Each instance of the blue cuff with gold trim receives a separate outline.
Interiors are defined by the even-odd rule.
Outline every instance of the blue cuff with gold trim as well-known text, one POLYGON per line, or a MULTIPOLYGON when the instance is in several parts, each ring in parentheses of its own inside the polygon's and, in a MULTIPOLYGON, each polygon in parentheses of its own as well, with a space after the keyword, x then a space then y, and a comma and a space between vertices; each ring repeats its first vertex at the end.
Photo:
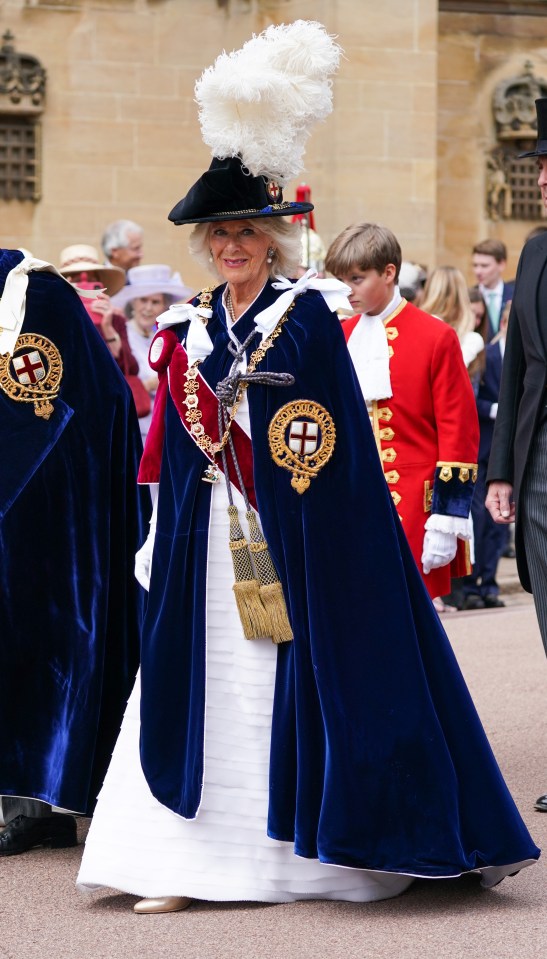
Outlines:
POLYGON ((466 518, 469 514, 478 470, 477 464, 454 462, 438 462, 436 466, 431 509, 432 513, 455 516, 466 518))

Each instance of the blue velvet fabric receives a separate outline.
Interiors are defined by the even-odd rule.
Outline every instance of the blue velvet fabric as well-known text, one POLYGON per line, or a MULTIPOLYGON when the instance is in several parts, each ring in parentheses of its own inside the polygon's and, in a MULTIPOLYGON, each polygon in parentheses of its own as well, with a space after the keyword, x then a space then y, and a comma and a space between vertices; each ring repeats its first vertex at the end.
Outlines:
MULTIPOLYGON (((256 488, 262 525, 283 585, 295 640, 279 646, 272 728, 268 833, 272 838, 294 842, 295 853, 334 864, 431 876, 449 876, 482 866, 512 863, 539 856, 505 785, 444 632, 412 558, 385 483, 363 400, 338 322, 316 292, 301 295, 282 331, 259 368, 294 374, 295 384, 285 389, 255 385, 248 387, 256 488), (296 399, 312 400, 324 406, 335 420, 335 453, 301 496, 291 486, 291 473, 273 463, 267 440, 268 423, 283 404, 296 399)), ((196 816, 201 795, 205 698, 205 600, 210 486, 200 481, 207 461, 187 435, 172 404, 168 400, 152 580, 143 637, 141 759, 152 792, 164 804, 188 819, 196 816)), ((208 327, 215 349, 199 369, 213 388, 232 361, 217 290, 208 327)), ((233 328, 241 342, 252 327, 252 317, 277 295, 268 284, 255 305, 233 328)))
MULTIPOLYGON (((51 340, 60 352, 64 368, 59 397, 53 401, 54 412, 48 421, 35 416, 33 404, 16 402, 0 390, 0 444, 2 451, 0 478, 0 647, 3 655, 0 676, 0 727, 3 736, 0 757, 0 794, 32 797, 85 814, 91 812, 105 773, 138 664, 143 597, 133 575, 134 553, 141 543, 149 496, 137 490, 136 477, 141 448, 140 433, 129 388, 73 289, 59 277, 46 272, 30 272, 23 333, 41 334, 51 340)), ((0 251, 0 291, 9 272, 22 257, 18 251, 0 251)))
POLYGON ((467 518, 469 514, 473 497, 475 484, 471 468, 468 477, 464 482, 459 476, 460 466, 452 465, 452 477, 448 481, 441 478, 443 467, 437 467, 435 472, 432 502, 432 512, 440 514, 467 518))

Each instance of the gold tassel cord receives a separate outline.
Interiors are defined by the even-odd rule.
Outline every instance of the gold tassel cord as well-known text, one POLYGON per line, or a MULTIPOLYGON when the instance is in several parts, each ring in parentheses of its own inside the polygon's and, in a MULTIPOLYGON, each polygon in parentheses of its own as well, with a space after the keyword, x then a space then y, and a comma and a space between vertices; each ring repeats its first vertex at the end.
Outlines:
POLYGON ((247 510, 246 516, 249 527, 250 535, 249 548, 252 560, 260 585, 260 597, 266 611, 269 627, 267 633, 275 644, 293 640, 293 634, 287 611, 281 583, 277 575, 266 541, 260 528, 256 514, 251 510, 247 510))
POLYGON ((277 582, 261 585, 259 591, 261 600, 265 608, 268 619, 269 627, 269 632, 273 643, 278 644, 285 642, 292 641, 294 637, 288 616, 281 582, 278 580, 277 582))
POLYGON ((291 304, 267 339, 251 355, 244 378, 236 375, 238 365, 257 332, 251 332, 243 344, 239 344, 228 376, 218 384, 215 392, 219 400, 218 417, 219 442, 212 444, 210 452, 221 454, 229 502, 228 513, 230 520, 230 546, 235 577, 233 589, 245 638, 252 639, 271 636, 273 643, 284 642, 293 638, 281 586, 255 515, 250 507, 231 432, 231 426, 236 414, 241 397, 251 381, 265 382, 269 385, 290 385, 294 380, 292 374, 271 373, 257 374, 254 370, 280 334, 294 304, 291 304), (251 543, 247 542, 240 524, 237 508, 232 499, 227 460, 229 448, 247 510, 251 543), (272 587, 263 594, 264 587, 272 587))
POLYGON ((228 508, 228 513, 230 520, 230 539, 229 544, 231 552, 235 578, 233 589, 245 639, 255 639, 270 635, 269 621, 260 596, 260 584, 255 577, 248 544, 245 538, 240 524, 237 507, 231 504, 228 508))

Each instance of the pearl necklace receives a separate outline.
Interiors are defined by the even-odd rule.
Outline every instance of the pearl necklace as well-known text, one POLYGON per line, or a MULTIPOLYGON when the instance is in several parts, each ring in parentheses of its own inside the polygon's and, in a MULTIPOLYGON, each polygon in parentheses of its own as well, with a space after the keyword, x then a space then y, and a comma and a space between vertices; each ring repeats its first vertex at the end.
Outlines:
POLYGON ((230 290, 228 289, 226 296, 226 306, 231 320, 234 325, 236 321, 236 317, 230 290))

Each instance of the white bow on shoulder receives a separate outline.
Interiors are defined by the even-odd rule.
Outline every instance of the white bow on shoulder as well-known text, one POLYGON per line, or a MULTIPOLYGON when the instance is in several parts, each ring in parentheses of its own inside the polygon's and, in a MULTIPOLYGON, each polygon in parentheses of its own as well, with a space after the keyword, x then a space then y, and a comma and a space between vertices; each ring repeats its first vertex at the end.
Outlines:
POLYGON ((317 272, 311 269, 294 283, 285 277, 278 275, 272 285, 275 290, 284 290, 274 303, 255 317, 255 325, 262 334, 262 341, 274 330, 279 320, 287 310, 294 300, 296 296, 310 289, 318 290, 322 295, 328 307, 333 312, 340 308, 351 311, 350 305, 347 298, 350 288, 345 284, 333 278, 319 278, 317 272))
POLYGON ((207 321, 212 317, 212 309, 187 303, 178 303, 170 306, 168 310, 158 316, 157 321, 158 330, 162 330, 184 322, 190 322, 186 343, 186 351, 188 355, 188 365, 190 366, 198 360, 203 360, 212 352, 213 344, 206 328, 207 321))
POLYGON ((28 272, 33 271, 47 271, 60 275, 57 270, 52 264, 30 256, 25 256, 7 275, 0 303, 0 354, 8 353, 12 354, 23 325, 25 314, 26 296, 28 285, 28 272))

